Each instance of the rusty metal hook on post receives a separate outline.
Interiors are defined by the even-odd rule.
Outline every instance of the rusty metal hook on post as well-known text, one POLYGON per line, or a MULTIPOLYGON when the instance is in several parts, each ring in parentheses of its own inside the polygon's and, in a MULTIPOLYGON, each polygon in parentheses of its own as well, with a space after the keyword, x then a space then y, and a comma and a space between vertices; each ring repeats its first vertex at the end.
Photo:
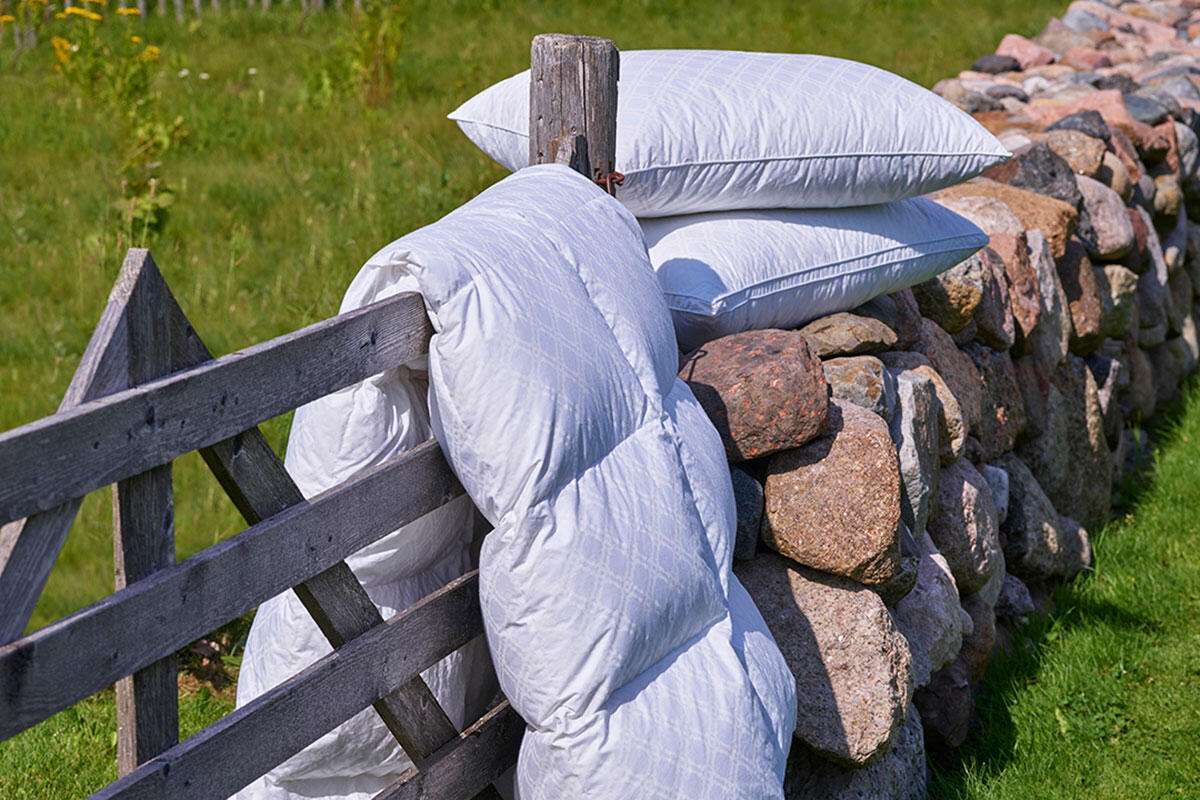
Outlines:
POLYGON ((615 191, 614 187, 622 185, 624 177, 622 173, 615 171, 604 173, 601 169, 597 168, 594 173, 594 181, 606 190, 610 196, 615 196, 615 191))

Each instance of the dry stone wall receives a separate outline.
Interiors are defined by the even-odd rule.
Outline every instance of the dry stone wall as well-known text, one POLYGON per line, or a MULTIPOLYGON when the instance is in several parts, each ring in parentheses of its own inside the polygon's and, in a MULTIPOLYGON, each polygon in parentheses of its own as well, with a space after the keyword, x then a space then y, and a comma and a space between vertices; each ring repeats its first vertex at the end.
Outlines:
POLYGON ((680 370, 721 432, 731 464, 739 521, 734 568, 763 613, 797 679, 799 715, 785 789, 789 798, 923 798, 926 748, 957 747, 965 740, 973 712, 972 692, 994 652, 1005 647, 1055 582, 1070 580, 1093 565, 1089 537, 1109 517, 1112 483, 1146 454, 1136 426, 1174 400, 1200 356, 1200 195, 1200 1, 1103 3, 1079 0, 1032 41, 1016 35, 934 90, 973 115, 1013 152, 1013 158, 979 178, 932 195, 933 200, 976 222, 990 237, 989 247, 928 282, 790 331, 752 331, 712 341, 684 358, 680 370))

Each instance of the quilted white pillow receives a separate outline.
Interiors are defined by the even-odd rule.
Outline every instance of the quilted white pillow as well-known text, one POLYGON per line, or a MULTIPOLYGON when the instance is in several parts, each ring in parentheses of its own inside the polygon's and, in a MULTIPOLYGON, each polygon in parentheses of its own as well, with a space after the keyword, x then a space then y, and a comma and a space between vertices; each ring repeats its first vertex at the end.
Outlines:
POLYGON ((721 336, 751 329, 795 327, 825 314, 852 309, 875 297, 919 283, 962 261, 988 243, 988 238, 975 224, 923 197, 881 205, 855 208, 721 212, 641 220, 649 254, 673 317, 680 347, 687 351, 721 336))
POLYGON ((494 526, 479 557, 483 619, 501 686, 528 726, 516 776, 521 798, 782 798, 782 777, 795 723, 795 683, 758 612, 729 569, 736 515, 727 465, 718 435, 690 391, 676 376, 677 352, 671 321, 651 269, 637 222, 627 210, 582 176, 558 165, 544 165, 510 176, 436 223, 397 240, 371 258, 363 272, 416 277, 435 328, 429 355, 431 422, 448 459, 474 502, 494 526))
MULTIPOLYGON (((617 197, 638 217, 745 208, 817 208, 875 204, 911 197, 961 182, 1011 157, 1007 149, 966 113, 931 92, 896 75, 865 64, 819 55, 686 50, 623 51, 621 55, 615 168, 626 176, 617 197)), ((508 169, 516 170, 528 164, 529 72, 525 71, 485 89, 448 115, 476 145, 508 169)))

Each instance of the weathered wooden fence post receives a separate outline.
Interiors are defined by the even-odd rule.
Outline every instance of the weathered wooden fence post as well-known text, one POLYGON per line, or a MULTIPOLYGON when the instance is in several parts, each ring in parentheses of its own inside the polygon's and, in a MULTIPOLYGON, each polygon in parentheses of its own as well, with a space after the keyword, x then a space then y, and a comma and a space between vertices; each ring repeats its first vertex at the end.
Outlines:
MULTIPOLYGON (((114 487, 113 508, 115 585, 118 590, 175 563, 172 466, 168 463, 118 482, 114 487)), ((167 656, 119 681, 116 686, 118 745, 118 773, 124 775, 178 742, 177 665, 175 655, 167 656)), ((128 381, 131 388, 171 373, 171 338, 166 298, 159 295, 160 280, 138 280, 131 294, 126 317, 128 381)), ((130 259, 142 258, 141 270, 157 270, 148 253, 131 250, 130 259)), ((155 424, 153 406, 146 409, 145 424, 152 430, 155 424)))
MULTIPOLYGON (((531 50, 530 113, 530 164, 564 162, 588 177, 603 183, 614 173, 619 52, 611 40, 597 37, 556 34, 543 34, 533 38, 531 50)), ((612 182, 607 182, 607 188, 612 192, 612 182)))

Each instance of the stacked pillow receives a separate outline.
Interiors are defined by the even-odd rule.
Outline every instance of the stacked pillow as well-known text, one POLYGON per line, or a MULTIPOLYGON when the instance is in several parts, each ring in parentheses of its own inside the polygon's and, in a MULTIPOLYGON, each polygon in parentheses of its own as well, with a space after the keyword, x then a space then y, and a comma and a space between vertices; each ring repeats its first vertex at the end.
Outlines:
MULTIPOLYGON (((1011 157, 1007 149, 966 113, 918 85, 869 65, 825 56, 718 51, 623 51, 618 99, 616 169, 626 177, 617 197, 641 219, 653 263, 675 320, 680 346, 687 349, 724 334, 760 327, 791 327, 922 281, 956 264, 988 242, 986 236, 967 220, 916 196, 964 181, 1011 157)), ((528 160, 529 72, 525 71, 487 89, 449 115, 478 146, 509 169, 520 169, 528 160)))

